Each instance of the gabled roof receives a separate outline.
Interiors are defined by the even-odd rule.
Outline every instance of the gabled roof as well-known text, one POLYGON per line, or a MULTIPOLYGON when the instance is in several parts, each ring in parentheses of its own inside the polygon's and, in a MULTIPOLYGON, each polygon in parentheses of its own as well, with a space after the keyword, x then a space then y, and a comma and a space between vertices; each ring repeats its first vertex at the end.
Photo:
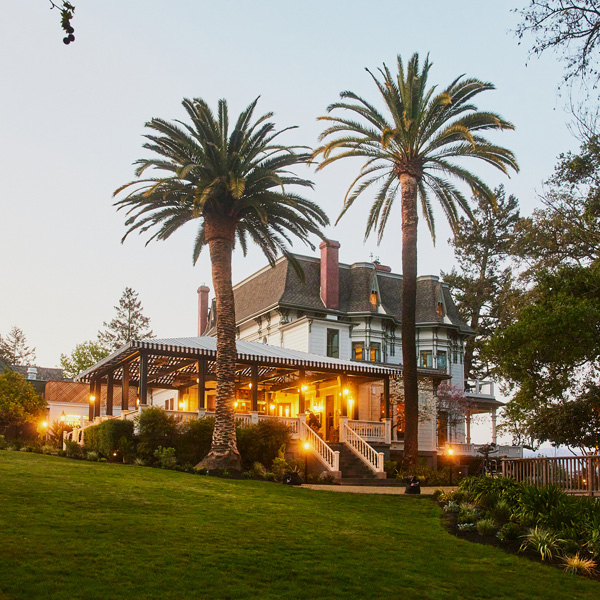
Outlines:
MULTIPOLYGON (((381 314, 381 309, 399 324, 402 319, 402 276, 379 269, 372 263, 357 263, 350 265, 339 263, 339 310, 330 310, 325 307, 320 294, 320 259, 296 255, 298 261, 304 270, 304 283, 285 257, 279 258, 274 267, 266 267, 234 286, 234 293, 237 324, 256 317, 277 306, 305 311, 353 314, 360 313, 381 314), (380 291, 380 307, 376 308, 369 302, 374 278, 380 291)), ((475 333, 461 320, 447 285, 434 276, 418 277, 417 286, 417 324, 443 324, 453 327, 466 334, 475 333), (437 312, 439 298, 443 298, 446 313, 441 315, 437 312)), ((205 335, 215 335, 215 325, 210 318, 205 335)))

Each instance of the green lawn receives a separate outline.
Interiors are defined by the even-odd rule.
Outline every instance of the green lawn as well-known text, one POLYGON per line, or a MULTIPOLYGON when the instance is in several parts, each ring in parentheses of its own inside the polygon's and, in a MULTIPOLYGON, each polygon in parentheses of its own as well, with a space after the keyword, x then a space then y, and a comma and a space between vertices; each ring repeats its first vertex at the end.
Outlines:
POLYGON ((272 483, 226 480, 139 467, 84 462, 20 452, 0 452, 0 599, 183 599, 300 598, 318 599, 353 598, 500 599, 599 599, 599 584, 505 553, 498 549, 458 540, 441 529, 439 508, 427 498, 356 495, 295 489, 272 483))

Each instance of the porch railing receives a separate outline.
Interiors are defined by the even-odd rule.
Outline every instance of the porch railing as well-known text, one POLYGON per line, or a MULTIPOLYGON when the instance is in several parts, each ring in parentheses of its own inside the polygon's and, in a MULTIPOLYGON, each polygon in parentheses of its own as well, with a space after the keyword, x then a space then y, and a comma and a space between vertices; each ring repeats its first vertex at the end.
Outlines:
POLYGON ((541 487, 549 485, 556 485, 568 493, 575 494, 583 494, 592 496, 600 495, 600 455, 586 456, 515 459, 505 459, 502 464, 502 475, 511 477, 518 481, 527 483, 541 487))
MULTIPOLYGON (((447 453, 448 448, 451 447, 456 455, 477 456, 482 456, 482 454, 477 451, 485 445, 480 444, 450 443, 438 448, 438 452, 442 454, 447 453)), ((490 454, 490 458, 498 458, 502 457, 518 459, 522 458, 523 449, 519 446, 511 446, 497 445, 497 452, 490 454)))
POLYGON ((389 443, 386 437, 387 429, 387 423, 384 421, 348 420, 348 425, 352 430, 365 440, 375 442, 389 443))
POLYGON ((315 455, 322 464, 331 472, 340 472, 339 461, 339 451, 335 451, 327 445, 325 441, 321 438, 303 421, 301 424, 301 435, 309 444, 315 455))
POLYGON ((368 442, 364 439, 351 428, 346 420, 340 420, 340 427, 342 434, 341 439, 375 474, 384 474, 384 453, 378 452, 368 444, 368 442))

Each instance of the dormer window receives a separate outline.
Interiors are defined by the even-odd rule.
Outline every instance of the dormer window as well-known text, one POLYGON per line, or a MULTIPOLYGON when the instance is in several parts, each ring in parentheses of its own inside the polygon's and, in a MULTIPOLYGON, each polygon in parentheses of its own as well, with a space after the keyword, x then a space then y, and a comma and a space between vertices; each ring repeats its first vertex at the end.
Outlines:
POLYGON ((370 302, 375 309, 377 308, 378 304, 378 295, 376 291, 371 291, 370 298, 370 302))
POLYGON ((444 315, 443 307, 443 303, 442 302, 438 302, 437 305, 437 312, 438 316, 443 317, 444 315))

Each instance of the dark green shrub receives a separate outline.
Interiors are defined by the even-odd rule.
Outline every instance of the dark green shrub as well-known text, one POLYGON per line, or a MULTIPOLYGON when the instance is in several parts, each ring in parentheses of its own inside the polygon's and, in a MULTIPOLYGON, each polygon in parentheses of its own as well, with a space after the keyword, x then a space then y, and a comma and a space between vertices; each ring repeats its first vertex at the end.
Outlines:
POLYGON ((65 440, 65 450, 60 450, 58 453, 59 456, 66 456, 70 458, 81 458, 83 455, 83 450, 81 446, 77 442, 69 440, 65 440))
POLYGON ((238 446, 244 468, 249 469, 257 461, 270 468, 282 445, 288 445, 291 438, 291 434, 289 428, 283 423, 274 419, 261 421, 257 424, 249 427, 239 428, 236 430, 238 446))
POLYGON ((208 418, 192 420, 180 425, 175 444, 177 458, 179 462, 183 464, 188 463, 194 465, 199 463, 208 453, 210 449, 214 427, 214 418, 210 417, 208 418))
POLYGON ((398 467, 398 461, 388 460, 384 462, 384 469, 388 478, 395 478, 397 473, 398 467))
POLYGON ((443 495, 443 490, 439 489, 435 489, 432 495, 432 499, 437 502, 441 500, 440 499, 443 495))
POLYGON ((154 452, 154 457, 159 467, 167 469, 171 469, 175 467, 177 461, 175 453, 175 449, 171 447, 165 448, 161 446, 154 452))
POLYGON ((511 508, 506 500, 498 500, 497 503, 489 508, 488 511, 491 517, 500 525, 506 523, 510 520, 511 516, 511 508))
POLYGON ((489 518, 481 519, 476 522, 476 529, 480 536, 489 536, 494 534, 496 530, 496 526, 494 520, 489 518))
POLYGON ((83 431, 84 437, 84 444, 86 448, 97 453, 103 457, 112 458, 115 453, 119 454, 119 448, 122 437, 131 442, 133 441, 134 425, 133 421, 128 421, 117 419, 110 419, 99 424, 88 427, 83 431))
POLYGON ((4 435, 0 435, 0 450, 5 450, 8 444, 4 435))
POLYGON ((241 479, 245 479, 245 480, 254 478, 253 477, 253 475, 251 471, 244 471, 241 475, 241 479))
POLYGON ((61 457, 65 457, 67 456, 67 452, 64 450, 59 450, 57 453, 58 456, 61 457))
POLYGON ((194 473, 200 475, 206 475, 207 473, 207 468, 204 466, 200 466, 202 467, 194 467, 193 470, 194 473))
POLYGON ((138 454, 147 458, 152 458, 155 452, 160 446, 165 447, 175 447, 177 442, 178 434, 178 427, 176 419, 169 415, 163 410, 157 407, 151 407, 143 410, 136 420, 139 432, 138 437, 138 454))
POLYGON ((518 540, 521 535, 522 530, 520 525, 516 523, 512 522, 508 522, 503 525, 497 535, 498 538, 502 541, 513 541, 518 540))
POLYGON ((274 473, 268 472, 265 475, 265 480, 268 481, 272 482, 276 481, 276 479, 274 473))

